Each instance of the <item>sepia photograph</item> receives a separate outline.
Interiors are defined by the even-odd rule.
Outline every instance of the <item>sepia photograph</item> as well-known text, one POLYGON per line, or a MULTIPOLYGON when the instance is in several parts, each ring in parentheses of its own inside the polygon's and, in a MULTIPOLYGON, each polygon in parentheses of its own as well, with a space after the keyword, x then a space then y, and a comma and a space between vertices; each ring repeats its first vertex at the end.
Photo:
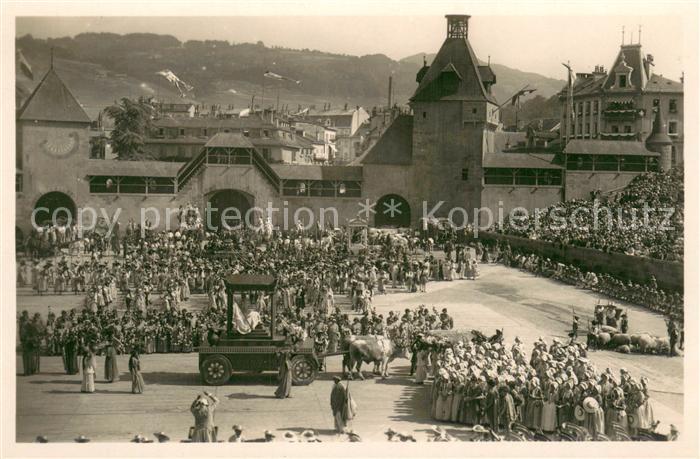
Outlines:
MULTIPOLYGON (((228 455, 292 455, 269 443, 370 443, 392 457, 391 441, 411 455, 436 455, 426 442, 454 443, 451 455, 501 442, 489 455, 533 454, 516 442, 534 442, 544 456, 566 454, 561 442, 576 442, 614 457, 661 448, 661 456, 697 455, 697 272, 685 263, 685 250, 697 242, 697 227, 686 234, 685 168, 697 169, 697 4, 661 9, 646 2, 612 2, 610 13, 580 5, 568 14, 560 4, 513 4, 511 9, 459 2, 376 3, 321 3, 247 4, 245 10, 220 3, 211 13, 193 3, 149 3, 143 14, 131 3, 111 4, 103 14, 93 5, 3 10, 3 136, 3 177, 9 185, 13 156, 15 190, 4 194, 16 227, 2 238, 8 302, 3 306, 3 399, 14 407, 2 415, 4 440, 39 456, 59 454, 37 443, 56 443, 66 455, 104 454, 104 445, 154 443, 153 449, 124 449, 146 456, 167 445, 179 455, 205 455, 181 443, 259 443, 220 451, 228 455)), ((362 455, 359 449, 339 449, 337 456, 362 455)), ((308 454, 324 454, 319 446, 305 445, 308 454)), ((697 211, 697 187, 687 202, 697 211)))

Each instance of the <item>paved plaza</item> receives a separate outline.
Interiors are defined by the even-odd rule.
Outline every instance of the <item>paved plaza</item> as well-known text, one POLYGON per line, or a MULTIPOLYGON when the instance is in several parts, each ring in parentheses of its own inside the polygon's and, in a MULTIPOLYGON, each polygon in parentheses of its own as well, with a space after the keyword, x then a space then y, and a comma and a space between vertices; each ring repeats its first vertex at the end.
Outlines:
MULTIPOLYGON (((281 437, 285 430, 315 429, 324 441, 340 439, 334 435, 329 399, 333 376, 340 373, 340 356, 328 359, 326 372, 309 386, 292 388, 292 399, 274 399, 275 373, 235 374, 228 386, 212 387, 202 385, 197 368, 197 354, 144 354, 140 360, 147 391, 133 396, 127 366, 128 356, 119 356, 120 381, 110 384, 102 382, 104 358, 98 357, 97 391, 92 394, 80 393, 80 375, 65 375, 60 357, 44 357, 41 361, 41 373, 29 377, 17 376, 17 441, 31 441, 38 435, 45 435, 52 441, 71 441, 81 433, 95 441, 128 441, 138 433, 151 437, 154 432, 165 431, 175 442, 185 438, 193 420, 189 411, 190 403, 201 390, 209 390, 222 401, 214 416, 222 440, 232 435, 231 425, 241 424, 246 438, 259 438, 267 428, 281 437)), ((516 336, 520 337, 528 354, 534 341, 541 337, 549 341, 555 337, 565 339, 571 324, 572 306, 581 319, 583 328, 592 315, 595 303, 609 300, 597 294, 500 265, 480 265, 481 276, 477 281, 430 282, 427 293, 392 293, 375 297, 374 304, 380 314, 424 304, 447 309, 454 319, 455 328, 467 330, 477 328, 490 335, 498 328, 504 328, 505 342, 509 347, 516 336)), ((435 422, 430 417, 429 385, 419 387, 411 382, 408 360, 396 360, 390 367, 390 376, 386 381, 378 378, 350 382, 350 389, 358 405, 358 416, 350 425, 364 440, 383 440, 386 428, 413 433, 419 441, 426 439, 428 430, 435 422)), ((617 374, 624 367, 636 378, 648 376, 655 416, 664 424, 673 423, 683 432, 683 358, 596 351, 588 355, 600 370, 609 367, 617 374)), ((48 304, 56 311, 77 306, 83 296, 36 296, 26 289, 19 289, 17 309, 45 313, 48 304)), ((665 336, 666 329, 663 317, 633 305, 615 302, 628 311, 631 333, 644 332, 665 336)), ((207 304, 205 295, 196 295, 187 306, 195 310, 207 304)), ((458 437, 464 437, 465 426, 446 423, 448 432, 458 437)), ((16 371, 21 372, 21 359, 18 355, 16 371)))

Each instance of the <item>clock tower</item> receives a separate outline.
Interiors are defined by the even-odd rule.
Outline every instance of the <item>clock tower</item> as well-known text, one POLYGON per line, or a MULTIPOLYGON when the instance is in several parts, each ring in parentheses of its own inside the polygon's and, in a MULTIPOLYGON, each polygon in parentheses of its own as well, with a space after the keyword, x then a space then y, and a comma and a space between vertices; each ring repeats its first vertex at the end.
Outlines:
POLYGON ((58 207, 75 207, 81 195, 85 195, 85 182, 80 180, 80 171, 89 157, 89 132, 91 120, 52 66, 17 113, 16 121, 17 137, 16 165, 17 183, 17 208, 16 223, 23 231, 30 229, 30 217, 33 210, 39 202, 46 203, 45 195, 64 196, 63 200, 48 200, 58 207))

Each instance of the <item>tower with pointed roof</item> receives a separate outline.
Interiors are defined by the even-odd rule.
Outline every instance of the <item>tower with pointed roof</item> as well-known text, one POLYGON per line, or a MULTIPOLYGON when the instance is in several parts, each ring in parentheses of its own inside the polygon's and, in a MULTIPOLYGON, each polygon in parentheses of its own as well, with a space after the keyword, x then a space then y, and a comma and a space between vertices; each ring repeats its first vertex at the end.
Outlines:
POLYGON ((52 62, 48 71, 18 111, 16 117, 16 131, 17 215, 18 226, 28 229, 27 224, 30 220, 32 210, 39 207, 46 207, 39 220, 52 213, 57 208, 64 207, 74 212, 84 187, 77 173, 89 157, 89 130, 91 121, 88 115, 57 73, 52 62))
POLYGON ((417 75, 418 86, 410 101, 413 112, 413 132, 412 147, 413 175, 412 186, 413 200, 420 209, 426 200, 429 209, 443 200, 445 204, 434 214, 438 217, 446 217, 450 209, 457 207, 471 209, 480 207, 482 164, 483 155, 493 144, 493 136, 498 123, 497 103, 491 91, 492 85, 496 83, 496 77, 489 65, 480 65, 468 39, 470 15, 447 15, 447 32, 445 40, 430 66, 424 65, 417 75))

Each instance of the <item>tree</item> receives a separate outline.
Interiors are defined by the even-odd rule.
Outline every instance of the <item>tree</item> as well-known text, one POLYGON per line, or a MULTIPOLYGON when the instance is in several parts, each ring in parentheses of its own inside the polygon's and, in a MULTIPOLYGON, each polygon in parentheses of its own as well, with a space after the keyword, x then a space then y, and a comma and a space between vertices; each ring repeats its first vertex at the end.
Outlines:
POLYGON ((148 157, 144 149, 145 139, 151 127, 151 122, 154 111, 154 107, 151 98, 139 97, 136 101, 128 98, 122 98, 120 103, 107 107, 104 112, 114 120, 114 129, 111 134, 111 141, 113 149, 119 160, 142 160, 148 157))

